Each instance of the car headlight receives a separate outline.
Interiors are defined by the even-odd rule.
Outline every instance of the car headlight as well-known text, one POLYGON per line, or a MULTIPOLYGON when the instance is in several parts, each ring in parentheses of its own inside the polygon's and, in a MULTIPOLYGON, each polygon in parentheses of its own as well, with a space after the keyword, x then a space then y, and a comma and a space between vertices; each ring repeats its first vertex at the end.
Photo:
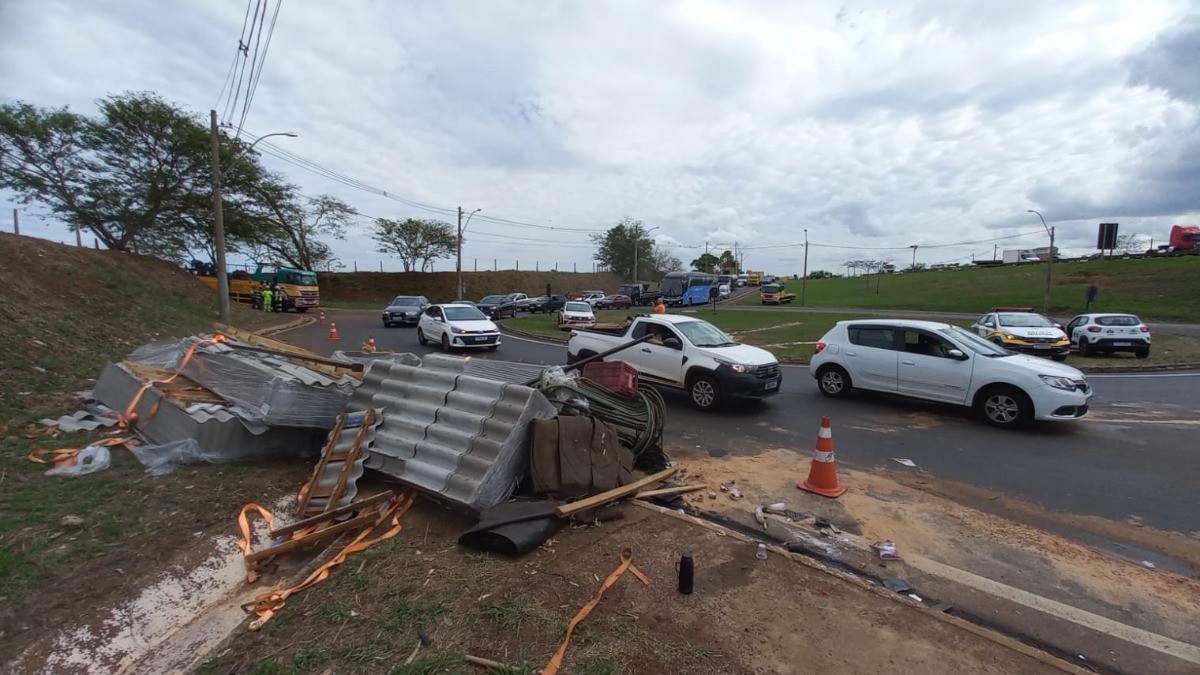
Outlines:
POLYGON ((466 332, 464 329, 457 327, 452 326, 450 331, 456 334, 461 334, 466 332))
POLYGON ((754 367, 718 358, 716 361, 721 364, 727 366, 737 373, 746 373, 753 369, 754 367))
POLYGON ((1073 391, 1075 388, 1075 383, 1068 377, 1049 375, 1039 375, 1039 377, 1046 385, 1063 390, 1073 391))

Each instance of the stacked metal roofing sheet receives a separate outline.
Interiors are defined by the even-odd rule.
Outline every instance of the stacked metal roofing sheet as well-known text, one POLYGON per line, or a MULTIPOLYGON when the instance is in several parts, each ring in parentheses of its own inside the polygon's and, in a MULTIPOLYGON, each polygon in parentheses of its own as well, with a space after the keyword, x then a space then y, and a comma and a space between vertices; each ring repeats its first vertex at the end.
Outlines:
POLYGON ((528 471, 528 425, 534 419, 554 418, 557 409, 537 390, 515 384, 458 373, 451 368, 419 368, 403 364, 378 361, 372 364, 351 401, 351 409, 381 408, 384 412, 366 466, 380 471, 414 487, 476 512, 505 501, 528 471))

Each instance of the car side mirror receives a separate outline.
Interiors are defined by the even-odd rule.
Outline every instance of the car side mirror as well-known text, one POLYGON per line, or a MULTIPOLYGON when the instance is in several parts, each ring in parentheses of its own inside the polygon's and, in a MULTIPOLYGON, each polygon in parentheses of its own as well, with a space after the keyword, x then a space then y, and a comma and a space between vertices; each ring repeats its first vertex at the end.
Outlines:
POLYGON ((663 346, 674 349, 682 349, 682 342, 678 338, 674 337, 669 337, 663 340, 663 346))
POLYGON ((968 359, 967 355, 963 351, 956 349, 952 349, 947 352, 947 357, 957 360, 964 361, 968 359))

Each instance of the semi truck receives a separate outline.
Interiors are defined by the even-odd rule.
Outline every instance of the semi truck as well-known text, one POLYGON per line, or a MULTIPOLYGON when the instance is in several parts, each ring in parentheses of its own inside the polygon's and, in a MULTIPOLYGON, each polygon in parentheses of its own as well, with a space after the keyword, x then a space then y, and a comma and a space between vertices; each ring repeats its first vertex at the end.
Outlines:
MULTIPOLYGON (((240 270, 229 274, 229 296, 234 301, 258 306, 264 289, 274 284, 277 292, 275 303, 282 311, 293 310, 303 313, 320 306, 320 297, 317 276, 314 271, 283 267, 277 265, 259 264, 253 274, 240 270)), ((215 265, 193 261, 190 271, 215 291, 219 288, 215 265)))
POLYGON ((1004 264, 1013 264, 1039 262, 1042 260, 1036 254, 1029 250, 1011 249, 1013 250, 1004 250, 1002 256, 1002 260, 1004 264))
POLYGON ((1200 227, 1193 225, 1177 225, 1172 226, 1167 244, 1147 252, 1151 255, 1191 255, 1200 254, 1200 227))

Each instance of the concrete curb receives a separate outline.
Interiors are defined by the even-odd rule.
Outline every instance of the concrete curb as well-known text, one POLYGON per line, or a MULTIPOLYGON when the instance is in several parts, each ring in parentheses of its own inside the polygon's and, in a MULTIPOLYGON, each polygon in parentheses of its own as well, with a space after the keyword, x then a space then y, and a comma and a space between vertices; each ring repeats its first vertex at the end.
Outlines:
MULTIPOLYGON (((1086 374, 1132 373, 1149 372, 1167 372, 1200 370, 1200 363, 1192 363, 1188 364, 1172 364, 1141 366, 1093 366, 1079 368, 1086 374)), ((565 345, 569 339, 565 337, 548 336, 531 333, 509 327, 502 322, 499 325, 502 332, 514 336, 532 340, 565 345)), ((808 360, 791 357, 779 357, 779 363, 786 365, 810 365, 808 360)))

